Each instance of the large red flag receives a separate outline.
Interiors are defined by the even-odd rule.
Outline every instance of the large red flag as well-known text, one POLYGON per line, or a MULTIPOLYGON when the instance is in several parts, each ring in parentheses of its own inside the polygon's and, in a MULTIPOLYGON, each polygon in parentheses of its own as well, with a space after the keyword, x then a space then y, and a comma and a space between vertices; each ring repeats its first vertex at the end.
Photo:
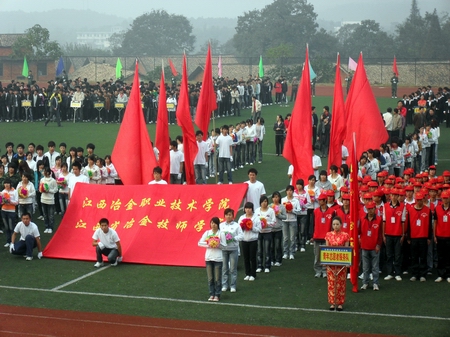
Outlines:
POLYGON ((156 147, 159 151, 159 164, 162 169, 162 178, 168 183, 170 183, 170 154, 169 150, 170 145, 169 141, 168 122, 168 114, 166 102, 166 90, 165 85, 164 70, 161 74, 159 95, 158 102, 158 111, 156 131, 155 142, 156 147))
POLYGON ((294 106, 287 136, 283 151, 283 156, 295 167, 292 179, 294 185, 298 179, 304 179, 305 184, 308 180, 309 175, 313 174, 312 161, 312 134, 311 95, 310 72, 308 53, 307 47, 305 62, 302 73, 301 81, 298 90, 297 99, 294 106))
POLYGON ((342 161, 342 145, 345 138, 346 124, 345 108, 343 94, 341 79, 340 58, 339 53, 337 56, 337 60, 335 77, 334 94, 332 110, 331 129, 329 150, 328 165, 328 171, 330 167, 333 164, 340 168, 342 161))
POLYGON ((350 244, 353 248, 353 254, 352 265, 350 269, 351 281, 353 286, 352 291, 354 292, 358 292, 358 282, 359 260, 359 248, 358 231, 359 209, 359 200, 358 177, 358 162, 356 158, 355 144, 353 138, 351 149, 352 156, 350 158, 350 197, 351 195, 350 204, 350 244))
POLYGON ((146 184, 153 179, 152 175, 153 169, 157 164, 144 118, 141 105, 140 94, 138 68, 138 64, 136 60, 134 79, 129 99, 112 153, 112 160, 119 175, 124 185, 133 185, 146 184))
POLYGON ((177 109, 176 114, 177 124, 181 127, 183 136, 184 161, 186 180, 187 184, 195 184, 195 176, 193 163, 198 151, 198 147, 195 136, 193 124, 191 120, 190 109, 187 75, 186 59, 186 55, 184 55, 183 60, 182 79, 177 109))
POLYGON ((371 148, 378 149, 381 144, 387 141, 388 135, 380 112, 365 71, 362 54, 360 54, 358 66, 353 79, 349 93, 347 97, 345 107, 347 119, 347 125, 346 136, 343 144, 349 149, 349 156, 352 155, 351 151, 353 133, 356 133, 356 143, 358 147, 354 149, 358 158, 364 151, 371 148))
POLYGON ((216 110, 217 108, 216 98, 214 90, 212 71, 212 62, 211 49, 209 44, 206 59, 204 74, 196 113, 195 122, 198 127, 203 133, 203 139, 206 140, 211 115, 212 111, 216 110))
POLYGON ((178 73, 171 59, 169 57, 168 62, 169 60, 169 65, 171 69, 172 74, 174 77, 178 76, 178 73))
POLYGON ((393 66, 392 71, 393 69, 393 73, 395 73, 398 78, 399 74, 397 66, 396 57, 396 56, 394 56, 393 66))

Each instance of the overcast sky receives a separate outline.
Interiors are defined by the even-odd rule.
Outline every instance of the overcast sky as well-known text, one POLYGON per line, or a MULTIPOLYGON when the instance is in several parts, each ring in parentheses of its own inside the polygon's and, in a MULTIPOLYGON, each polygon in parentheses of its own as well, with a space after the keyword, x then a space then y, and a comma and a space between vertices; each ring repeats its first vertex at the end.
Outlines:
MULTIPOLYGON (((160 0, 84 0, 66 1, 44 0, 33 1, 27 0, 0 0, 1 11, 10 11, 21 10, 29 12, 36 12, 59 8, 67 8, 88 9, 102 13, 115 15, 126 18, 134 18, 153 9, 164 9, 170 13, 182 14, 188 17, 226 17, 235 18, 245 11, 262 8, 273 1, 271 0, 160 0)), ((319 20, 346 21, 358 21, 366 19, 372 19, 386 25, 390 22, 401 22, 409 13, 411 0, 312 0, 308 2, 313 4, 319 20)), ((426 11, 432 12, 435 7, 439 13, 450 12, 450 0, 417 0, 422 14, 426 11)), ((76 18, 67 18, 71 20, 76 18)))

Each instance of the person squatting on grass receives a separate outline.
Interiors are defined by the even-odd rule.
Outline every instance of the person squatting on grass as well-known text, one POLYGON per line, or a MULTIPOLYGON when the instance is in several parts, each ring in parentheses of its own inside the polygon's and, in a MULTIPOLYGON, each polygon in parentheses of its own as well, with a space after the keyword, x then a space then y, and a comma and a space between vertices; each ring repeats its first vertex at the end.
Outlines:
POLYGON ((21 219, 22 221, 18 223, 15 227, 13 232, 10 247, 10 253, 14 255, 19 255, 23 256, 25 254, 27 262, 33 260, 33 250, 36 246, 38 250, 38 257, 40 260, 43 256, 41 243, 40 238, 40 234, 37 225, 31 221, 31 214, 27 212, 23 212, 21 219), (20 234, 20 238, 18 242, 15 241, 17 234, 20 234))
POLYGON ((109 220, 105 218, 101 218, 99 222, 100 227, 94 233, 92 237, 92 246, 96 247, 96 257, 97 261, 93 266, 97 268, 104 266, 103 259, 103 255, 107 256, 110 264, 111 262, 111 266, 117 266, 122 260, 122 249, 119 237, 115 230, 109 227, 109 220))
POLYGON ((207 277, 208 278, 209 292, 210 296, 207 300, 217 302, 220 300, 222 285, 222 268, 223 260, 222 249, 228 245, 225 237, 225 233, 220 231, 219 227, 220 225, 220 221, 218 217, 213 217, 210 222, 210 229, 204 232, 198 243, 198 246, 206 248, 205 256, 207 277))

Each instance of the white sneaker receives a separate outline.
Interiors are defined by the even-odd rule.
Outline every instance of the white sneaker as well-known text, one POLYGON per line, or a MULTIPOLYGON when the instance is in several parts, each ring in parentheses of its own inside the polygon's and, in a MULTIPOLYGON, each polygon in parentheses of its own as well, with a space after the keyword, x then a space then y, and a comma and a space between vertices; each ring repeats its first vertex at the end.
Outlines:
POLYGON ((410 278, 410 281, 414 282, 415 280, 416 282, 417 278, 413 276, 413 277, 410 278))
POLYGON ((255 271, 258 273, 260 273, 262 270, 263 269, 259 268, 255 271))
POLYGON ((236 288, 231 288, 230 291, 231 292, 233 293, 236 292, 236 288))
POLYGON ((256 279, 252 276, 250 276, 248 280, 250 281, 254 281, 256 279))
POLYGON ((360 289, 362 290, 366 290, 368 288, 368 284, 363 284, 360 289))
POLYGON ((230 182, 229 182, 230 185, 234 183, 230 182))
POLYGON ((231 171, 234 172, 235 171, 232 167, 231 171))
POLYGON ((372 279, 373 281, 373 274, 372 273, 369 275, 371 281, 372 279))
POLYGON ((289 257, 290 260, 294 260, 294 255, 291 254, 289 257))
POLYGON ((30 261, 34 259, 33 258, 32 256, 30 257, 26 257, 26 261, 30 261))
POLYGON ((265 268, 264 272, 266 273, 270 273, 270 269, 266 268, 265 268))
POLYGON ((223 183, 221 182, 216 183, 219 185, 220 185, 223 183))
POLYGON ((305 248, 301 248, 300 251, 301 252, 305 252, 306 251, 305 248))
POLYGON ((226 292, 227 291, 227 287, 223 287, 222 290, 222 292, 226 292))
POLYGON ((450 276, 448 279, 447 277, 447 282, 450 283, 450 276))
POLYGON ((327 278, 327 273, 325 272, 323 272, 322 275, 323 278, 327 278))
MULTIPOLYGON (((284 254, 283 257, 283 259, 288 259, 288 255, 286 254, 284 254)), ((6 245, 5 247, 7 247, 6 245)))
POLYGON ((316 278, 320 278, 321 277, 321 273, 316 273, 314 277, 316 278))
POLYGON ((103 266, 105 264, 102 262, 96 262, 94 265, 94 267, 98 268, 103 266))
POLYGON ((362 273, 358 278, 362 280, 363 278, 364 280, 364 273, 362 273))
POLYGON ((403 274, 403 275, 407 275, 408 273, 408 271, 404 271, 403 274))
POLYGON ((437 283, 444 281, 443 280, 443 278, 442 277, 438 277, 435 281, 437 283))
POLYGON ((420 282, 426 282, 426 278, 424 277, 420 277, 420 282))
POLYGON ((306 244, 310 244, 310 241, 308 240, 307 239, 306 244))
POLYGON ((394 278, 392 275, 388 275, 383 279, 386 280, 390 280, 394 278))
POLYGON ((396 276, 395 277, 396 281, 402 281, 402 277, 398 275, 396 276))
POLYGON ((47 233, 50 234, 52 234, 53 230, 52 232, 52 229, 48 229, 47 233))
POLYGON ((48 229, 46 228, 44 231, 44 233, 48 233, 48 229))
POLYGON ((244 168, 244 166, 242 165, 240 165, 240 168, 244 168))
POLYGON ((37 218, 39 220, 44 220, 44 217, 42 215, 37 218))
POLYGON ((373 284, 373 290, 375 291, 379 291, 379 286, 377 284, 373 284))
POLYGON ((244 279, 246 281, 248 281, 250 277, 250 276, 247 275, 244 279))
POLYGON ((119 261, 119 257, 117 257, 115 262, 110 264, 112 265, 111 266, 115 267, 116 266, 117 266, 119 261))
POLYGON ((347 279, 351 279, 351 277, 350 273, 347 273, 347 279))
POLYGON ((278 262, 277 261, 274 265, 278 267, 282 265, 282 264, 278 262))
POLYGON ((6 243, 4 246, 5 248, 6 246, 6 248, 10 246, 10 243, 6 243))

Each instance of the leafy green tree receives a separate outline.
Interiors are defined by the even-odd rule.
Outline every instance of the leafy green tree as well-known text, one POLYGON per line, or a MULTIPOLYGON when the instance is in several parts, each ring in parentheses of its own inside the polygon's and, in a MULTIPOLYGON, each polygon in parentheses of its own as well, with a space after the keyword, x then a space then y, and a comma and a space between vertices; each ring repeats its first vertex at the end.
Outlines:
POLYGON ((294 47, 293 51, 295 55, 299 55, 305 51, 306 44, 311 41, 315 34, 318 26, 316 22, 317 15, 314 11, 314 7, 305 0, 276 0, 262 9, 245 12, 243 16, 239 16, 235 34, 233 38, 235 48, 240 56, 250 56, 265 55, 267 50, 283 44, 291 43, 294 47))
POLYGON ((444 43, 442 31, 440 21, 435 8, 433 13, 425 13, 424 21, 426 34, 425 39, 423 42, 423 49, 422 57, 431 58, 443 58, 446 54, 446 45, 449 43, 444 43))
POLYGON ((419 57, 422 55, 423 43, 425 38, 424 31, 425 22, 421 15, 417 4, 417 0, 412 0, 410 14, 403 23, 399 24, 396 29, 397 35, 395 40, 396 54, 399 57, 419 57))
POLYGON ((222 53, 222 47, 218 39, 211 39, 210 41, 206 41, 200 48, 199 53, 203 55, 207 53, 209 43, 211 43, 211 50, 213 55, 218 55, 222 53))
POLYGON ((363 20, 361 24, 354 27, 353 32, 349 33, 344 41, 343 40, 342 47, 344 56, 353 56, 358 55, 362 51, 365 58, 382 58, 387 56, 391 57, 394 53, 394 39, 381 29, 379 24, 373 20, 363 20))
POLYGON ((25 35, 18 38, 12 47, 13 53, 13 57, 18 58, 26 57, 31 60, 36 59, 49 58, 53 58, 55 59, 62 55, 62 52, 59 44, 55 41, 50 41, 50 35, 48 29, 41 27, 38 23, 32 27, 24 31, 25 35))
POLYGON ((195 38, 192 34, 192 26, 186 17, 181 15, 170 14, 163 10, 153 10, 149 13, 146 13, 136 18, 130 26, 130 29, 125 32, 123 36, 123 41, 121 41, 119 51, 124 54, 148 55, 152 56, 172 54, 179 54, 184 51, 189 52, 194 49, 195 38))

